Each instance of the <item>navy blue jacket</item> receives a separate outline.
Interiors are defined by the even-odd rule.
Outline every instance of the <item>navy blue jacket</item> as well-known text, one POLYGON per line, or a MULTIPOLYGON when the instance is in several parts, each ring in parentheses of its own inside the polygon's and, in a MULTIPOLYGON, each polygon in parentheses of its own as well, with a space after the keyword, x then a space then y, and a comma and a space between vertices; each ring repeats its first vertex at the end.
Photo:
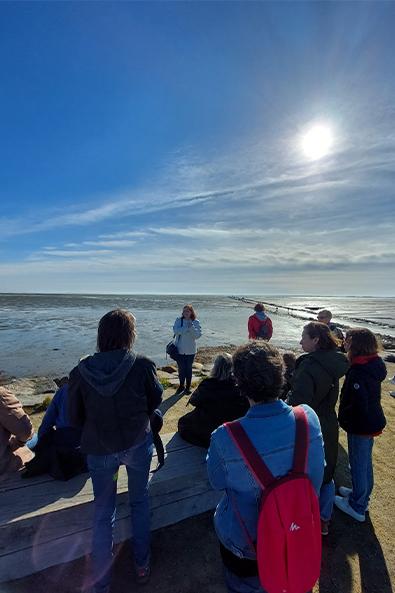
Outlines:
POLYGON ((386 421, 381 404, 381 382, 385 379, 387 372, 386 367, 383 361, 380 357, 376 357, 363 364, 352 364, 346 375, 340 397, 339 413, 338 418, 340 426, 348 433, 364 435, 372 435, 381 432, 386 425, 386 421))

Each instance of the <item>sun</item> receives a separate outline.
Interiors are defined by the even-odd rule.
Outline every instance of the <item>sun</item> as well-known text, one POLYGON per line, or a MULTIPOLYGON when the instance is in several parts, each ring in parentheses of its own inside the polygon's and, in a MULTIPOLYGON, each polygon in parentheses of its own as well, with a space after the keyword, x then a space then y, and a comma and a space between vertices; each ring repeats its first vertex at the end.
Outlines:
POLYGON ((317 160, 322 158, 330 153, 333 145, 333 134, 331 129, 329 126, 322 124, 316 124, 309 129, 302 137, 302 150, 307 157, 312 160, 317 160))

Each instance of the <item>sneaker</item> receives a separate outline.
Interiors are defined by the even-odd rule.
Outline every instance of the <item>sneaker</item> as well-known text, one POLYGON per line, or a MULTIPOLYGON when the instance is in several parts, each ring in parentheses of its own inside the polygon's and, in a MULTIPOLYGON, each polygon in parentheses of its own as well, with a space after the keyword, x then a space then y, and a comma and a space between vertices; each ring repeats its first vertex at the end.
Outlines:
POLYGON ((185 390, 184 386, 182 386, 180 385, 177 389, 174 395, 179 395, 183 394, 185 390))
POLYGON ((148 583, 150 576, 151 571, 150 566, 146 566, 148 567, 136 567, 136 583, 140 585, 144 585, 144 584, 148 583))
POLYGON ((324 521, 326 520, 321 519, 321 535, 323 536, 327 536, 329 533, 329 521, 324 521))
POLYGON ((338 491, 341 497, 345 498, 349 498, 352 492, 352 488, 342 486, 340 487, 339 487, 338 491))
POLYGON ((350 505, 348 499, 341 496, 335 496, 335 503, 336 507, 353 518, 359 522, 365 522, 365 514, 361 514, 356 512, 350 505))
POLYGON ((190 395, 191 393, 191 389, 187 387, 184 391, 183 394, 184 395, 190 395))

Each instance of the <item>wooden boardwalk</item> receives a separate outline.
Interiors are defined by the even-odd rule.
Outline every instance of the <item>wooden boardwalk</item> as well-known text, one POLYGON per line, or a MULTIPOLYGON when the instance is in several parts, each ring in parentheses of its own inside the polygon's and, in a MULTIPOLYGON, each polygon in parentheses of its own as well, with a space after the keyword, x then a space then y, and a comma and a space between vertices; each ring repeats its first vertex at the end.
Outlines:
MULTIPOLYGON (((28 575, 48 567, 73 560, 90 552, 93 499, 92 485, 87 473, 66 482, 58 482, 47 476, 23 480, 16 475, 0 482, 0 583, 28 575)), ((187 444, 175 433, 163 436, 166 452, 166 463, 162 469, 150 475, 150 500, 152 529, 158 529, 214 508, 219 498, 218 493, 212 490, 207 479, 205 459, 206 450, 187 444)), ((130 516, 127 493, 127 476, 124 466, 119 471, 117 511, 115 531, 115 541, 120 542, 130 537, 130 516)), ((156 467, 157 459, 154 454, 152 469, 156 467)))

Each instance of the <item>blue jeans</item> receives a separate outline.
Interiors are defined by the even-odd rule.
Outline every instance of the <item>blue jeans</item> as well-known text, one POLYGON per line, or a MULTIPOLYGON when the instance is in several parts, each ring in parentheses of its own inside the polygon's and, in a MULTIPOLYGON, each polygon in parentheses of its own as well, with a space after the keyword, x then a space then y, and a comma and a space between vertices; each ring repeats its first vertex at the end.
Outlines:
POLYGON ((183 386, 185 382, 188 389, 191 385, 192 375, 192 366, 194 361, 195 355, 188 355, 180 354, 177 360, 179 377, 180 385, 183 386))
POLYGON ((320 508, 320 513, 321 519, 328 522, 331 518, 333 510, 335 495, 335 484, 333 479, 328 483, 323 483, 320 490, 319 500, 320 508))
POLYGON ((357 513, 364 514, 368 506, 371 493, 373 489, 374 482, 373 475, 372 452, 374 441, 373 437, 352 434, 348 434, 348 451, 351 470, 352 486, 352 492, 349 498, 349 504, 357 513))
POLYGON ((131 540, 135 564, 139 567, 145 567, 149 564, 150 554, 150 516, 148 492, 148 479, 153 450, 152 435, 150 432, 142 442, 124 451, 107 455, 87 455, 87 462, 92 481, 94 494, 94 517, 92 547, 92 567, 96 593, 107 593, 110 587, 113 540, 113 530, 115 522, 118 469, 122 463, 127 467, 129 499, 131 514, 131 540))

